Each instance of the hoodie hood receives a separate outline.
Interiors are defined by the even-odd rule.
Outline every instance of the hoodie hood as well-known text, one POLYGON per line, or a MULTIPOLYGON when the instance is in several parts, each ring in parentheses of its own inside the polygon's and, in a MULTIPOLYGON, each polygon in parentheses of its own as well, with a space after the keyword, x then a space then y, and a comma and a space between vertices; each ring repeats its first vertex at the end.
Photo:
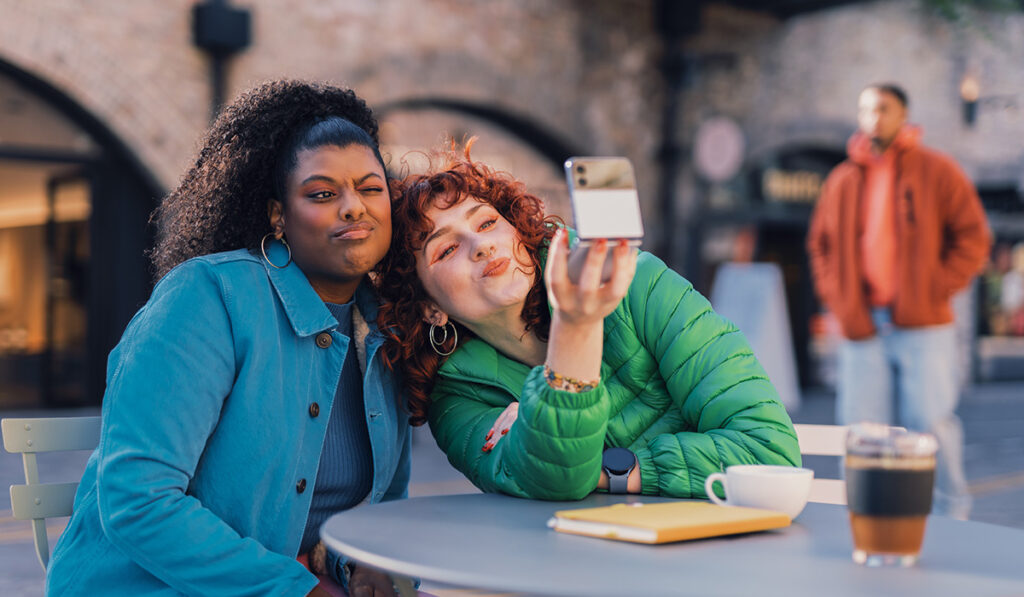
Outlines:
MULTIPOLYGON (((863 166, 869 164, 879 156, 873 152, 870 137, 857 130, 849 139, 847 145, 847 153, 851 160, 863 166)), ((917 125, 905 124, 899 131, 887 150, 899 153, 918 146, 923 132, 922 128, 917 125)))

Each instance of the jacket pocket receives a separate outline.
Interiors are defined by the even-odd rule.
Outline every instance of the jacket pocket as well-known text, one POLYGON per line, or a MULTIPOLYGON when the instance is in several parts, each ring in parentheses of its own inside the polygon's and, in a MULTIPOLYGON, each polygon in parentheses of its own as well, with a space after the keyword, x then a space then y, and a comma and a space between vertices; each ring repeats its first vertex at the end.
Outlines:
POLYGON ((46 576, 46 593, 55 595, 74 594, 84 594, 83 584, 79 581, 87 571, 96 567, 105 559, 113 546, 106 537, 99 521, 96 499, 95 483, 77 506, 74 514, 59 538, 51 556, 46 576))
POLYGON ((953 294, 947 281, 947 277, 944 271, 940 269, 936 269, 929 282, 930 294, 931 299, 937 306, 942 304, 951 298, 953 294))

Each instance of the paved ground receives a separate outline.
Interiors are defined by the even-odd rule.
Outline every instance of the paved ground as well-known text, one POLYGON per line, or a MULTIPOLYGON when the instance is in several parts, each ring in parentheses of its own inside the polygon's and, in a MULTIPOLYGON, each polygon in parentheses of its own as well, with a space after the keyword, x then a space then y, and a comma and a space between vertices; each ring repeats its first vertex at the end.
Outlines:
MULTIPOLYGON (((1024 529, 1024 382, 980 384, 971 388, 960 407, 965 430, 967 471, 976 503, 970 519, 1024 529)), ((0 596, 42 596, 43 573, 34 555, 29 523, 11 519, 9 497, 3 491, 4 496, 0 501, 0 596)), ((476 491, 458 472, 451 468, 427 431, 421 428, 414 433, 412 485, 409 492, 414 496, 460 493, 476 491)), ((41 480, 47 482, 74 480, 84 467, 88 452, 40 458, 41 480)), ((800 423, 833 423, 833 399, 829 394, 819 392, 806 395, 800 409, 793 413, 794 421, 800 423)), ((0 451, 0 488, 23 481, 20 457, 0 451)), ((821 477, 837 477, 838 460, 820 457, 806 459, 805 463, 821 477)), ((0 416, 76 416, 95 414, 96 410, 35 413, 21 412, 3 412, 0 416)), ((66 523, 66 519, 53 521, 49 528, 52 543, 66 523)))

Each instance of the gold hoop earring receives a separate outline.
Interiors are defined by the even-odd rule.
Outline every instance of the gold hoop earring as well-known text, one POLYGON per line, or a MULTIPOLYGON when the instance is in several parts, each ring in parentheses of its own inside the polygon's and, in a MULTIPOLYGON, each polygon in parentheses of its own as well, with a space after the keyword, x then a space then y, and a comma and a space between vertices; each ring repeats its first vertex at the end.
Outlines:
POLYGON ((288 259, 284 265, 278 265, 273 263, 268 256, 265 244, 268 237, 273 237, 275 233, 273 232, 269 232, 261 239, 261 250, 263 257, 268 264, 273 267, 278 269, 282 269, 288 266, 292 260, 292 253, 290 247, 283 236, 279 239, 288 251, 288 259))
POLYGON ((432 348, 439 356, 449 356, 456 350, 458 341, 457 332, 457 327, 450 321, 440 327, 435 324, 431 324, 428 337, 432 348), (443 351, 443 344, 448 340, 448 327, 450 324, 454 340, 452 349, 446 352, 443 351), (443 336, 439 341, 435 338, 435 332, 438 327, 442 328, 443 336))

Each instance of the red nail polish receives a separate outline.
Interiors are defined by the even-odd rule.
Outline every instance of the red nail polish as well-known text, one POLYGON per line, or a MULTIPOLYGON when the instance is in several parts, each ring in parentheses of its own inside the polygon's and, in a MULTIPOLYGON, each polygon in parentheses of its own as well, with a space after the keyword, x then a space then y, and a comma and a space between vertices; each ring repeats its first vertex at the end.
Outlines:
POLYGON ((618 245, 619 247, 623 247, 623 248, 628 246, 628 243, 626 239, 620 239, 618 245))
POLYGON ((600 239, 598 242, 598 249, 605 249, 607 245, 607 239, 600 239))
POLYGON ((492 438, 494 431, 492 430, 490 431, 489 431, 485 438, 485 441, 489 440, 492 438))
POLYGON ((506 428, 501 431, 501 435, 503 436, 507 434, 509 430, 506 428))

